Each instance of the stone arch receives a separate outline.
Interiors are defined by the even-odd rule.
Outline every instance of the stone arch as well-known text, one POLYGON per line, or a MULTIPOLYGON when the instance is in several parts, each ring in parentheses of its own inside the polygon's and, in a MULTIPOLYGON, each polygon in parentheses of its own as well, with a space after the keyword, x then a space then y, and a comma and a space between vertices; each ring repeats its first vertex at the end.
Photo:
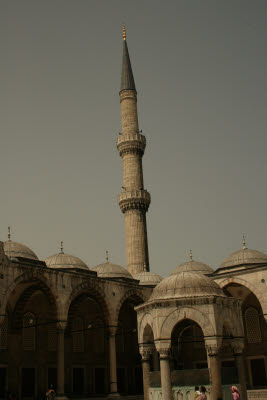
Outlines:
POLYGON ((103 312, 104 320, 107 325, 110 318, 110 310, 106 301, 106 300, 100 290, 94 285, 89 282, 84 282, 76 287, 71 293, 66 302, 64 308, 64 320, 66 321, 68 320, 68 316, 72 303, 80 297, 81 298, 87 296, 91 298, 96 301, 99 305, 103 312))
POLYGON ((144 294, 140 291, 135 289, 130 289, 122 296, 117 305, 114 316, 114 320, 118 323, 119 315, 121 308, 125 302, 126 301, 132 299, 138 303, 144 303, 146 299, 145 298, 144 294))
POLYGON ((228 285, 232 283, 235 283, 243 286, 247 288, 256 296, 260 303, 263 310, 264 314, 267 314, 267 305, 265 305, 264 297, 263 294, 257 287, 246 280, 242 278, 234 277, 230 277, 232 278, 227 278, 222 281, 218 282, 217 282, 222 289, 226 287, 228 285))
POLYGON ((144 340, 145 330, 147 326, 151 326, 150 327, 154 336, 155 338, 155 334, 153 328, 153 319, 151 315, 152 314, 146 313, 142 318, 138 325, 138 336, 139 344, 146 342, 144 340))
POLYGON ((185 319, 191 320, 195 322, 199 325, 203 332, 204 336, 215 336, 216 332, 210 320, 205 314, 198 310, 194 308, 190 307, 183 307, 178 309, 171 312, 165 319, 162 323, 160 330, 160 337, 156 339, 171 339, 172 332, 174 327, 180 322, 185 319))
POLYGON ((12 295, 20 285, 26 283, 27 287, 23 289, 17 301, 16 307, 13 311, 15 315, 22 311, 26 301, 36 290, 42 291, 47 297, 49 302, 54 308, 55 314, 55 318, 58 319, 60 310, 59 311, 59 306, 58 297, 55 292, 53 288, 47 279, 42 272, 38 271, 36 272, 31 270, 18 276, 6 290, 3 296, 3 301, 1 305, 1 314, 5 314, 10 299, 12 295))

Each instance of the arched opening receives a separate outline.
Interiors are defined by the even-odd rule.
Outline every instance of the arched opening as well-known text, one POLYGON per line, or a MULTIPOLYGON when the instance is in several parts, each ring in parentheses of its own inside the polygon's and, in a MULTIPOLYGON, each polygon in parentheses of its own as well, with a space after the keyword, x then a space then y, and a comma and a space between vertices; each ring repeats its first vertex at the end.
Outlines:
MULTIPOLYGON (((52 369, 56 371, 57 354, 56 353, 56 336, 50 336, 51 329, 56 330, 57 316, 57 310, 54 298, 49 288, 42 281, 35 281, 33 282, 22 282, 18 284, 10 295, 7 301, 8 316, 7 329, 7 337, 6 348, 1 350, 1 363, 6 364, 8 366, 6 387, 8 391, 13 392, 18 398, 35 398, 44 394, 47 389, 50 371, 52 369)), ((56 372, 52 382, 56 387, 56 372)))
POLYGON ((137 315, 134 307, 143 302, 138 296, 131 296, 124 301, 120 309, 118 320, 118 329, 116 337, 117 367, 117 377, 118 391, 120 394, 131 395, 142 394, 143 390, 142 368, 141 361, 141 357, 139 353, 139 349, 137 331, 137 315))
MULTIPOLYGON (((262 308, 260 302, 254 293, 249 288, 238 283, 233 282, 223 287, 224 293, 228 296, 240 299, 242 312, 245 338, 245 347, 243 352, 245 360, 246 377, 250 388, 267 388, 267 363, 266 359, 267 349, 267 324, 263 314, 262 308)), ((222 365, 224 365, 224 361, 222 359, 222 365)))
POLYGON ((200 384, 198 385, 209 384, 209 379, 207 357, 203 332, 200 326, 194 321, 189 319, 185 319, 174 326, 171 337, 171 368, 173 371, 172 376, 173 384, 177 384, 183 386, 189 385, 190 386, 200 384))
POLYGON ((66 393, 72 396, 105 395, 108 391, 108 348, 106 322, 105 315, 102 308, 97 299, 86 293, 82 293, 73 300, 69 308, 68 317, 68 323, 65 335, 65 389, 66 393))

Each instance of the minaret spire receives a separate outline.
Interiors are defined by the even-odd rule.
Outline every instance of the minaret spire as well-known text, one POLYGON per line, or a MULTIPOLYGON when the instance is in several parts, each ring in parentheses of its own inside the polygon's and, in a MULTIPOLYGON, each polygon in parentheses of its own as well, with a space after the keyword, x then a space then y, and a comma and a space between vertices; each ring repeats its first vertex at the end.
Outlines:
POLYGON ((127 267, 130 273, 134 275, 145 270, 149 272, 149 261, 147 235, 146 215, 150 202, 150 195, 144 188, 142 164, 142 158, 146 145, 146 137, 140 133, 139 129, 137 107, 137 95, 126 39, 126 31, 124 25, 123 30, 123 47, 122 68, 120 97, 121 109, 122 131, 117 140, 117 148, 123 161, 123 190, 119 196, 119 205, 125 217, 125 229, 126 245, 127 267))
POLYGON ((126 38, 126 30, 124 24, 123 27, 123 46, 122 67, 121 82, 121 86, 120 91, 127 90, 132 90, 136 91, 134 79, 130 60, 127 43, 126 38))

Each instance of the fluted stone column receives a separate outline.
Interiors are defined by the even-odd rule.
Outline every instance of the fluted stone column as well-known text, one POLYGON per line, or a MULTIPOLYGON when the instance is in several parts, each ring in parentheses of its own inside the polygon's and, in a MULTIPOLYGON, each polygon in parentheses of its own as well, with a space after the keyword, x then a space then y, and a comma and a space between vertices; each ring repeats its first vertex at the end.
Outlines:
POLYGON ((117 148, 123 161, 123 191, 119 196, 119 205, 125 217, 125 228, 126 250, 127 268, 132 275, 139 273, 145 270, 149 271, 149 261, 147 235, 146 215, 150 202, 150 195, 144 188, 142 160, 146 145, 146 137, 140 133, 139 129, 137 107, 137 94, 126 41, 126 34, 124 29, 123 52, 120 97, 121 111, 122 131, 117 140, 117 148))
POLYGON ((169 349, 160 349, 159 354, 160 352, 160 370, 161 380, 162 396, 162 400, 172 400, 173 398, 172 388, 171 379, 170 360, 169 357, 169 349))
POLYGON ((109 326, 109 361, 110 381, 110 390, 109 397, 118 397, 119 395, 117 391, 117 371, 116 350, 116 337, 117 327, 113 326, 109 326))
POLYGON ((244 341, 241 339, 234 339, 231 345, 233 349, 233 352, 235 357, 238 374, 239 381, 240 387, 240 391, 241 399, 243 400, 247 400, 246 378, 245 365, 244 356, 243 358, 244 341))
POLYGON ((64 335, 66 326, 66 322, 59 322, 57 325, 57 398, 64 399, 66 398, 65 393, 65 374, 64 347, 64 335))
POLYGON ((219 348, 218 344, 209 344, 211 343, 207 344, 206 345, 208 364, 210 375, 211 392, 212 396, 212 400, 218 400, 218 398, 222 398, 222 392, 221 371, 221 362, 219 354, 219 348))

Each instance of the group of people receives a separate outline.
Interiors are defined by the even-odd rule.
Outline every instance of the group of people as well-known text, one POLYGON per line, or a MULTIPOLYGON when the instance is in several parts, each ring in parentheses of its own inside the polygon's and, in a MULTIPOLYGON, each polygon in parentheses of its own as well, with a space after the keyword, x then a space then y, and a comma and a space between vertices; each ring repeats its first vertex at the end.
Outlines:
MULTIPOLYGON (((205 386, 200 386, 200 389, 198 385, 197 387, 196 385, 195 390, 194 400, 207 400, 206 391, 206 390, 205 386)), ((231 390, 232 392, 233 400, 241 400, 239 392, 237 387, 236 386, 232 386, 231 390)), ((223 400, 219 398, 218 398, 217 400, 223 400)))

